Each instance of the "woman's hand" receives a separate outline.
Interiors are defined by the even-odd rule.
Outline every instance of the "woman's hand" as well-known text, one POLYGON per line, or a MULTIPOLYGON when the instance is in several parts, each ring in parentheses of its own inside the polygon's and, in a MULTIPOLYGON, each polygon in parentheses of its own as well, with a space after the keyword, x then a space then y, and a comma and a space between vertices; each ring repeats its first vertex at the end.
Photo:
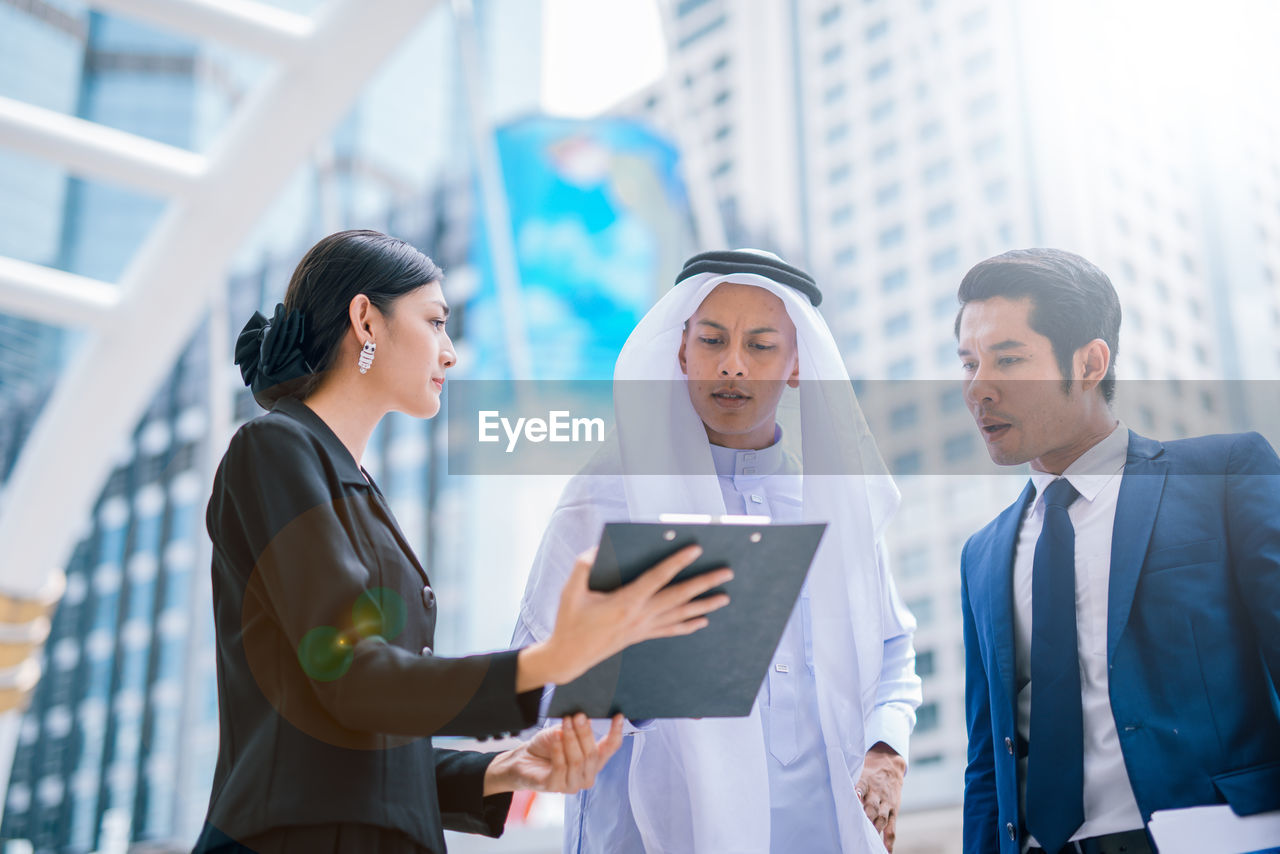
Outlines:
POLYGON ((573 680, 591 667, 634 644, 649 639, 691 634, 709 624, 705 615, 727 605, 730 599, 725 593, 700 599, 696 598, 732 579, 733 573, 727 568, 708 572, 668 587, 677 574, 700 556, 703 550, 694 544, 675 553, 619 589, 605 594, 588 589, 588 576, 595 557, 594 549, 579 556, 561 595, 555 626, 551 636, 544 642, 527 647, 520 652, 517 676, 517 691, 524 692, 548 683, 562 684, 573 680))
POLYGON ((500 754, 490 764, 484 777, 484 796, 518 790, 573 794, 594 784, 597 773, 621 745, 623 716, 614 716, 608 735, 596 742, 589 720, 580 713, 572 718, 565 718, 561 725, 539 731, 529 743, 500 754))

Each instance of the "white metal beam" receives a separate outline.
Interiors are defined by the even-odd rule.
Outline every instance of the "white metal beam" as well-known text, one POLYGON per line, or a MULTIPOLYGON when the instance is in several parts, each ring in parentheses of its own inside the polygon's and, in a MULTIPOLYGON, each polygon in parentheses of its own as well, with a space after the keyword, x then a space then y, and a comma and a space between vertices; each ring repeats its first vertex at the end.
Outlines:
POLYGON ((209 295, 225 274, 226 264, 310 151, 343 117, 381 61, 436 7, 436 0, 337 0, 321 12, 305 51, 275 69, 246 100, 208 156, 207 167, 193 191, 169 206, 120 279, 120 301, 112 313, 110 333, 91 334, 66 370, 33 429, 9 479, 0 526, 0 589, 16 593, 38 590, 53 569, 62 567, 70 557, 76 534, 113 465, 113 451, 130 431, 201 319, 209 295))
POLYGON ((0 256, 0 312, 59 326, 71 326, 101 329, 119 300, 119 289, 111 284, 11 258, 0 256))
POLYGON ((248 0, 91 0, 91 5, 108 11, 146 20, 163 28, 178 31, 204 41, 216 42, 245 49, 254 53, 281 59, 292 59, 303 49, 314 30, 314 23, 309 17, 248 0))
POLYGON ((0 96, 0 145, 62 164, 76 174, 101 179, 163 197, 177 196, 192 190, 204 173, 206 158, 192 152, 33 105, 0 96))

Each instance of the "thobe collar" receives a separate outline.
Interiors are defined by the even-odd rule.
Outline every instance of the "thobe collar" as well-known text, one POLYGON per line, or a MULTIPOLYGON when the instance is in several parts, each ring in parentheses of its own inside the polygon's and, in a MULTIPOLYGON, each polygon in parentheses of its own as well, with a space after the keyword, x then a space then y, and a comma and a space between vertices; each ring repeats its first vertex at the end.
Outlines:
MULTIPOLYGON (((1090 448, 1069 466, 1062 474, 1085 500, 1092 502, 1111 480, 1122 472, 1127 458, 1128 440, 1128 429, 1123 422, 1119 422, 1110 434, 1090 448)), ((1048 485, 1059 477, 1053 473, 1032 470, 1031 479, 1036 492, 1035 507, 1042 505, 1044 492, 1048 485)))
POLYGON ((774 439, 773 444, 761 449, 734 449, 713 444, 709 444, 717 475, 733 478, 736 487, 744 481, 748 481, 774 474, 781 469, 783 462, 782 428, 775 424, 774 439))

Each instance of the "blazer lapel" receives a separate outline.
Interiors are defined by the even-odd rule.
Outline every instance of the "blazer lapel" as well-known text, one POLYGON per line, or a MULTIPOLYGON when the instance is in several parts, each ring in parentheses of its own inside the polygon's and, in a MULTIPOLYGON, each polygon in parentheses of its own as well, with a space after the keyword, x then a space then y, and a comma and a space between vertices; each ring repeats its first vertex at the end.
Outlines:
POLYGON ((1130 431, 1128 455, 1118 495, 1112 542, 1109 577, 1107 648, 1108 665, 1112 661, 1118 640, 1127 624, 1140 572, 1151 536, 1167 474, 1167 461, 1161 458, 1164 450, 1161 444, 1130 431))
POLYGON ((979 563, 986 568, 986 579, 990 596, 988 625, 992 626, 993 644, 999 677, 1004 688, 1004 694, 1012 700, 1015 696, 1015 672, 1013 616, 1013 565, 1020 522, 1035 493, 1033 484, 1029 480, 1020 497, 999 516, 985 544, 986 552, 979 563))

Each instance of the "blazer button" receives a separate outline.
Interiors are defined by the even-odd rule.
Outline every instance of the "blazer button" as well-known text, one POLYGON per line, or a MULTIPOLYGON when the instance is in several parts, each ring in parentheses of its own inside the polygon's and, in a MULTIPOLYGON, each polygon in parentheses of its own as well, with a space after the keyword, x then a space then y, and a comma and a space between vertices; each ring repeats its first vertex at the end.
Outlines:
POLYGON ((434 592, 431 587, 428 585, 423 587, 422 597, 424 605, 428 610, 432 609, 434 607, 436 598, 434 592))
POLYGON ((1014 755, 1014 746, 1011 738, 1007 737, 1004 740, 1007 751, 1010 755, 1014 755))
POLYGON ((1016 841, 1016 831, 1014 826, 1010 821, 1006 826, 1009 837, 1011 841, 1016 841))
POLYGON ((432 647, 428 646, 424 646, 421 650, 421 656, 429 656, 433 655, 433 651, 432 647))

